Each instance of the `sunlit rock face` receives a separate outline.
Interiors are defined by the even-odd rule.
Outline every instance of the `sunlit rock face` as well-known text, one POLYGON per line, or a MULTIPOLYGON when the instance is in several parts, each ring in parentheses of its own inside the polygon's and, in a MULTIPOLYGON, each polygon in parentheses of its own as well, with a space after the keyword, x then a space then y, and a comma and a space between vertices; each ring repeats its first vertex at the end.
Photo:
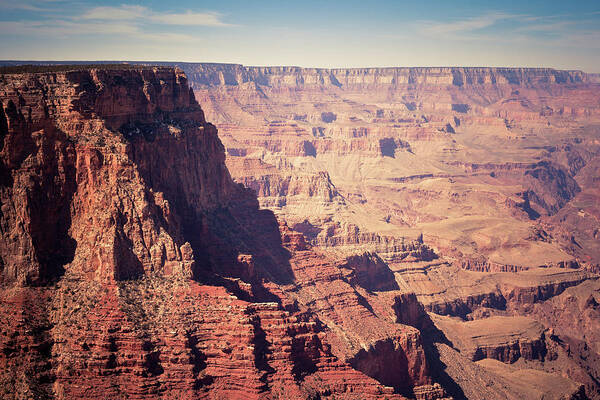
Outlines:
MULTIPOLYGON (((592 267, 600 262, 600 249, 597 244, 597 210, 592 206, 597 195, 591 182, 597 174, 598 133, 600 89, 595 76, 578 71, 528 68, 401 68, 317 69, 290 67, 248 67, 230 64, 180 64, 189 75, 196 94, 209 118, 219 125, 228 156, 227 163, 234 179, 257 191, 260 204, 272 210, 292 227, 300 228, 314 245, 341 248, 348 242, 371 243, 371 249, 401 238, 412 244, 421 234, 425 244, 444 251, 445 256, 474 259, 467 265, 486 264, 505 270, 575 262, 592 267)), ((384 252, 389 260, 394 251, 384 252)))
MULTIPOLYGON (((347 258, 341 265, 353 281, 381 297, 395 293, 414 294, 416 304, 402 306, 408 299, 392 301, 398 315, 413 315, 412 319, 397 321, 431 331, 423 337, 446 337, 434 344, 432 373, 453 395, 474 398, 513 398, 563 395, 562 389, 598 398, 596 362, 577 359, 584 346, 595 346, 588 327, 599 324, 594 306, 587 307, 583 325, 570 320, 585 309, 580 305, 564 325, 553 315, 561 309, 566 292, 577 304, 593 304, 598 292, 575 289, 587 284, 595 288, 600 259, 600 194, 597 183, 600 178, 600 86, 596 75, 575 71, 521 68, 395 68, 323 69, 206 64, 181 64, 190 78, 194 91, 210 119, 218 124, 227 155, 227 164, 234 179, 255 191, 261 206, 268 208, 316 248, 347 258), (568 381, 550 385, 560 368, 569 368, 568 381), (503 381, 493 389, 480 383, 479 376, 503 381), (390 286, 388 275, 372 257, 378 257, 396 277, 390 286), (543 313, 541 325, 532 325, 543 313), (422 307, 422 318, 413 316, 422 307)), ((367 355, 362 353, 354 359, 356 365, 367 365, 367 355)), ((596 352, 582 357, 596 361, 596 352)))

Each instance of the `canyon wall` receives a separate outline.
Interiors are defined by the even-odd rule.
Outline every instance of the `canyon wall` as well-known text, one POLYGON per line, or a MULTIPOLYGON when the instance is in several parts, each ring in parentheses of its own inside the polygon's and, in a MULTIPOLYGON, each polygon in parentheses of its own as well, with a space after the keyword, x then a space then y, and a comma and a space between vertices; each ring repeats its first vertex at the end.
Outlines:
POLYGON ((0 287, 2 326, 0 333, 1 398, 246 398, 402 398, 413 395, 423 399, 444 397, 444 390, 430 378, 419 331, 373 313, 362 287, 364 273, 355 279, 341 273, 336 259, 312 250, 301 235, 281 226, 269 210, 260 210, 254 192, 233 181, 225 165, 225 153, 214 126, 207 122, 182 70, 164 67, 134 67, 108 65, 99 67, 43 68, 34 73, 0 73, 0 152, 1 240, 0 287), (353 325, 357 319, 365 321, 361 330, 353 325))
POLYGON ((249 82, 255 82, 262 85, 274 87, 288 87, 321 85, 328 86, 347 87, 367 85, 394 85, 417 84, 448 85, 456 86, 489 84, 494 85, 513 85, 566 84, 595 82, 595 76, 579 71, 564 71, 547 68, 543 68, 431 67, 350 68, 329 69, 315 68, 305 68, 289 66, 273 67, 256 67, 237 64, 208 64, 179 63, 178 66, 185 69, 194 89, 206 86, 239 85, 249 82))
POLYGON ((396 255, 381 248, 380 242, 403 240, 413 246, 428 245, 458 258, 498 265, 500 269, 525 269, 532 266, 583 263, 593 269, 600 261, 600 254, 595 244, 597 213, 590 200, 597 197, 590 180, 597 175, 596 161, 600 146, 597 125, 600 121, 600 89, 593 74, 544 68, 379 68, 325 69, 291 67, 250 67, 234 64, 204 64, 180 63, 190 78, 196 94, 213 121, 219 124, 233 178, 256 191, 261 206, 269 208, 295 228, 301 230, 314 245, 354 250, 360 242, 362 250, 386 252, 387 261, 396 255), (585 242, 585 246, 574 246, 564 229, 566 222, 556 223, 558 213, 576 233, 575 243, 585 242), (573 199, 586 199, 586 210, 575 210, 568 205, 573 199), (416 237, 425 237, 425 243, 415 243, 416 237), (577 219, 587 213, 596 218, 577 219), (510 235, 498 234, 508 230, 510 235))
MULTIPOLYGON (((567 290, 596 282, 600 255, 597 241, 600 217, 598 189, 600 142, 600 87, 594 74, 541 68, 378 68, 326 69, 182 63, 206 112, 221 128, 220 134, 228 156, 226 162, 234 179, 256 191, 260 205, 271 210, 317 249, 344 257, 348 279, 367 292, 377 293, 379 301, 370 301, 374 310, 420 329, 432 376, 457 398, 505 398, 579 396, 599 397, 600 389, 596 384, 595 355, 589 354, 581 363, 582 341, 594 347, 594 340, 575 329, 551 333, 558 321, 550 317, 560 308, 558 300, 567 290), (565 384, 540 392, 541 382, 552 382, 561 368, 569 370, 565 384), (503 384, 494 388, 478 383, 480 375, 503 384), (542 309, 546 319, 543 326, 531 325, 542 309)), ((593 317, 586 317, 586 332, 599 321, 593 317)))
POLYGON ((599 224, 600 87, 594 75, 576 71, 522 68, 399 68, 325 69, 176 63, 182 70, 168 66, 118 65, 38 67, 38 72, 0 71, 0 214, 1 398, 444 398, 600 398, 597 363, 599 224))

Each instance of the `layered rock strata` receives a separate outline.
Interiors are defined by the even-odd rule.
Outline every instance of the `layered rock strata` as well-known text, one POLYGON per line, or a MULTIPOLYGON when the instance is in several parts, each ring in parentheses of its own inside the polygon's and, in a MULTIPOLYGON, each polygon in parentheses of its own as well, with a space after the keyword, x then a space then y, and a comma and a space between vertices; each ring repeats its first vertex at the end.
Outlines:
POLYGON ((206 121, 182 71, 170 68, 105 66, 96 68, 76 67, 30 73, 0 74, 1 266, 0 270, 2 329, 0 333, 2 398, 327 398, 401 398, 405 395, 425 399, 444 397, 444 392, 430 377, 418 329, 388 321, 373 313, 360 284, 370 284, 368 273, 351 274, 350 268, 363 268, 359 262, 340 267, 341 262, 311 249, 302 235, 281 226, 270 211, 260 210, 254 193, 231 180, 216 128, 206 121), (369 322, 357 330, 353 321, 360 320, 369 322))
POLYGON ((448 394, 456 398, 599 398, 597 345, 598 220, 599 88, 594 76, 580 72, 543 69, 438 68, 342 69, 334 70, 181 63, 209 120, 218 122, 224 147, 194 99, 181 72, 167 68, 109 66, 2 75, 0 96, 2 229, 0 268, 4 317, 1 334, 4 396, 51 397, 212 398, 439 398, 448 394))

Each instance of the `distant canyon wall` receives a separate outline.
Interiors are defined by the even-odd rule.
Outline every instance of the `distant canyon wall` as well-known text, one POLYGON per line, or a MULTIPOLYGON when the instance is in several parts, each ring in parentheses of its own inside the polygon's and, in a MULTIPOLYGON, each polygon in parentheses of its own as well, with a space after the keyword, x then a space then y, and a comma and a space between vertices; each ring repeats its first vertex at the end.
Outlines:
POLYGON ((501 68, 479 67, 401 67, 379 68, 343 68, 337 69, 305 68, 289 66, 273 67, 254 67, 237 64, 182 64, 176 64, 186 72, 194 89, 202 86, 237 85, 249 82, 254 82, 268 86, 329 85, 350 87, 357 85, 400 85, 423 84, 464 86, 465 85, 524 85, 589 83, 600 82, 600 78, 596 75, 574 70, 569 71, 546 68, 501 68))

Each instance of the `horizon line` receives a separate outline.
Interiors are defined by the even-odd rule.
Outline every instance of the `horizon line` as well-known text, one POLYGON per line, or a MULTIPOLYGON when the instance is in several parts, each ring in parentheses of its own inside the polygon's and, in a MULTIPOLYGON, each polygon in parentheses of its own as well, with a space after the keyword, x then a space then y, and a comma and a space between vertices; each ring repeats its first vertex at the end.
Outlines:
POLYGON ((32 59, 26 60, 4 59, 0 59, 0 63, 46 63, 50 64, 61 63, 97 63, 101 64, 108 63, 133 63, 138 64, 145 63, 150 64, 154 63, 171 64, 175 63, 186 64, 203 64, 240 66, 250 68, 291 68, 308 69, 325 70, 348 69, 399 69, 404 68, 408 69, 421 68, 458 68, 481 69, 523 69, 550 70, 570 72, 579 72, 587 74, 600 74, 600 71, 596 72, 589 72, 582 69, 567 69, 544 66, 536 66, 536 67, 512 65, 513 66, 489 66, 449 65, 417 65, 409 66, 405 65, 387 66, 372 66, 350 67, 326 67, 291 65, 279 65, 273 64, 255 65, 232 62, 196 61, 134 60, 120 60, 116 59, 90 60, 75 59, 67 60, 38 60, 32 59))

